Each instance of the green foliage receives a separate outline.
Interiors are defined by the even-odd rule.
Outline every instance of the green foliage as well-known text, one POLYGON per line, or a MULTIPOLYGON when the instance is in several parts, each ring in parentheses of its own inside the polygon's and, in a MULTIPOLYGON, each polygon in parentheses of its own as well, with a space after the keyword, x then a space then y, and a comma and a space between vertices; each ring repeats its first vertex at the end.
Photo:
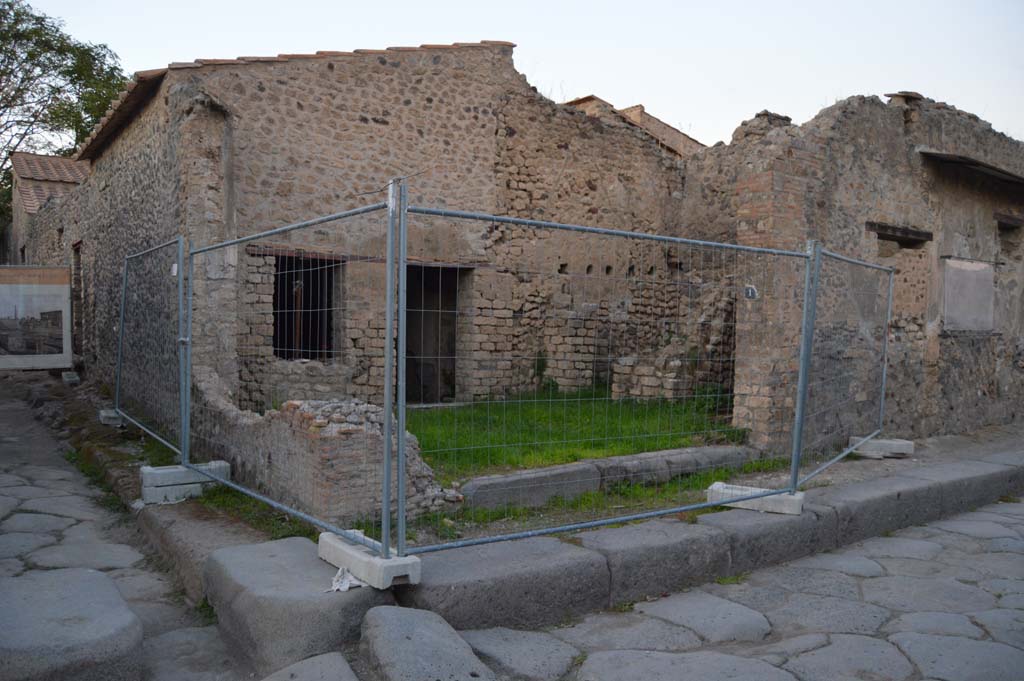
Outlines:
POLYGON ((722 585, 732 585, 744 583, 750 574, 746 573, 742 573, 731 576, 724 576, 716 578, 716 583, 722 585))
POLYGON ((445 484, 468 476, 568 463, 578 460, 713 443, 743 443, 747 431, 729 426, 720 416, 728 413, 729 406, 719 386, 705 386, 687 400, 648 399, 612 399, 608 387, 562 393, 550 387, 502 401, 491 401, 462 406, 409 410, 406 426, 419 440, 424 457, 445 484))
POLYGON ((195 611, 200 621, 203 626, 208 626, 216 624, 218 619, 215 609, 204 596, 202 601, 195 607, 195 611))
POLYGON ((69 155, 87 136, 126 82, 117 57, 107 46, 78 41, 64 32, 62 21, 37 12, 23 0, 0 0, 0 173, 0 224, 6 224, 10 217, 9 155, 16 151, 36 151, 69 155))
POLYGON ((320 530, 309 524, 242 493, 223 485, 216 485, 205 491, 198 501, 204 506, 224 512, 267 534, 272 540, 295 536, 305 537, 317 542, 320 530))

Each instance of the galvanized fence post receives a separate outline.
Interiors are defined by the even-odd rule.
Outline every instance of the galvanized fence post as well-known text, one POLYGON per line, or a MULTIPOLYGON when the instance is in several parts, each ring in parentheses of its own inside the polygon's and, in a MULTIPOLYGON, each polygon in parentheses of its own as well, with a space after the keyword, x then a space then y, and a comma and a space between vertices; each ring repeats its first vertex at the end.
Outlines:
POLYGON ((795 493, 798 487, 803 441, 803 428, 805 419, 808 384, 813 346, 813 338, 816 313, 816 303, 821 265, 821 243, 812 239, 808 244, 808 252, 810 256, 807 261, 805 273, 804 302, 802 317, 798 382, 792 443, 790 492, 795 493))
POLYGON ((882 360, 882 369, 880 403, 878 429, 882 430, 884 426, 885 400, 886 394, 888 341, 890 330, 893 298, 895 269, 889 272, 887 307, 884 329, 882 360))
POLYGON ((187 339, 185 318, 184 267, 184 238, 179 235, 177 244, 176 265, 175 275, 177 279, 178 299, 178 337, 177 342, 179 370, 179 449, 182 453, 181 458, 183 464, 186 460, 184 453, 186 449, 185 444, 187 434, 188 406, 186 395, 185 371, 187 339))
POLYGON ((119 312, 118 339, 115 373, 115 385, 114 408, 116 412, 120 413, 120 403, 123 355, 124 333, 126 300, 128 276, 128 265, 129 261, 127 257, 124 260, 120 311, 119 312))
POLYGON ((392 180, 388 186, 386 252, 386 291, 384 381, 383 430, 384 445, 382 473, 381 524, 381 557, 390 558, 390 539, 391 463, 393 427, 393 372, 395 341, 394 333, 395 299, 395 238, 399 209, 399 180, 392 180))
POLYGON ((408 193, 407 180, 402 178, 399 185, 399 219, 398 270, 398 330, 397 347, 398 392, 397 425, 398 432, 397 455, 397 551, 399 556, 405 556, 406 508, 406 399, 406 375, 407 349, 406 345, 407 323, 407 226, 408 193))

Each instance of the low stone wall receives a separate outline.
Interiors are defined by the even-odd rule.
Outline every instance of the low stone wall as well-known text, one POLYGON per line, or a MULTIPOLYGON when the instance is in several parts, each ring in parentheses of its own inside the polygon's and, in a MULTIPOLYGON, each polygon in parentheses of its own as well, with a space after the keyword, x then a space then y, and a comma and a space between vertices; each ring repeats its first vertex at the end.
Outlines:
MULTIPOLYGON (((233 480, 325 521, 343 525, 362 519, 379 518, 382 496, 383 408, 357 399, 289 401, 262 415, 238 409, 222 384, 208 372, 198 372, 193 398, 193 459, 223 458, 231 463, 233 480)), ((418 440, 408 433, 406 450, 407 510, 409 518, 436 510, 443 505, 443 491, 434 481, 433 472, 420 456, 418 440)), ((397 436, 393 436, 393 468, 397 467, 397 436)), ((392 479, 392 512, 397 504, 397 487, 392 479)))

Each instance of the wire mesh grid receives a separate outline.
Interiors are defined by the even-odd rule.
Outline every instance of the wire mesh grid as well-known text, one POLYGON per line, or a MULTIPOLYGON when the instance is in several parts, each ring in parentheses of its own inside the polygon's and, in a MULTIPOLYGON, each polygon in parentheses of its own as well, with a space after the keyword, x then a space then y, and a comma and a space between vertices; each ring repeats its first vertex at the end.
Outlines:
POLYGON ((175 240, 125 259, 117 373, 116 406, 122 413, 165 441, 176 449, 180 448, 181 422, 179 344, 179 241, 175 240))
POLYGON ((231 461, 233 481, 330 525, 359 530, 371 538, 380 537, 385 408, 387 245, 387 213, 380 211, 193 252, 190 455, 194 462, 216 458, 231 461))
POLYGON ((409 456, 423 459, 446 492, 444 505, 407 521, 411 551, 498 535, 565 526, 704 503, 707 485, 736 476, 789 468, 806 258, 630 235, 611 235, 415 214, 409 216, 405 363, 409 456), (483 257, 474 243, 457 235, 474 235, 485 245, 483 257), (437 239, 447 244, 447 260, 437 258, 437 239))
POLYGON ((890 270, 842 259, 824 250, 821 255, 814 316, 813 343, 808 374, 807 405, 803 427, 801 462, 801 477, 804 482, 826 463, 844 454, 860 440, 876 434, 882 427, 887 336, 891 302, 890 294, 891 280, 890 270))

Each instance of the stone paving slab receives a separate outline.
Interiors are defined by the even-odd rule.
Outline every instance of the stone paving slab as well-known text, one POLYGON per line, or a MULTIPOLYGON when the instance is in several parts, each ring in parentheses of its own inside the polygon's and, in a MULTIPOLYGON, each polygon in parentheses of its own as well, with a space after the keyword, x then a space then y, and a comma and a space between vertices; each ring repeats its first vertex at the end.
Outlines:
POLYGON ((109 521, 112 517, 110 513, 102 509, 91 500, 80 496, 62 496, 57 497, 30 499, 22 503, 19 510, 63 516, 81 520, 109 521))
POLYGON ((578 681, 622 681, 627 678, 648 681, 679 681, 683 679, 698 679, 706 681, 798 681, 796 677, 763 661, 713 652, 669 653, 649 651, 616 651, 597 653, 588 657, 579 670, 577 677, 578 681))
POLYGON ((976 640, 958 637, 910 633, 897 633, 889 638, 917 667, 924 675, 939 679, 955 681, 1020 681, 1024 663, 1024 651, 997 642, 976 640))
POLYGON ((970 638, 983 638, 984 632, 972 623, 965 615, 940 612, 925 612, 915 612, 902 615, 891 621, 883 627, 882 631, 886 633, 913 632, 928 634, 959 636, 970 638))
POLYGON ((883 575, 885 571, 879 563, 866 557, 841 553, 822 553, 792 562, 790 566, 795 567, 838 572, 857 577, 874 577, 883 575))
POLYGON ((786 663, 784 668, 794 673, 803 681, 834 681, 838 679, 885 679, 889 681, 903 681, 910 678, 915 672, 914 668, 895 646, 883 640, 859 635, 834 634, 829 645, 797 656, 786 663))
POLYGON ((144 641, 143 648, 147 681, 240 681, 242 677, 235 673, 233 661, 215 626, 176 629, 144 641))
POLYGON ((547 633, 522 631, 503 628, 486 629, 458 632, 471 647, 476 655, 494 671, 504 676, 525 681, 556 681, 561 678, 570 670, 580 650, 547 633))
POLYGON ((574 625, 552 629, 550 634, 585 651, 633 649, 633 650, 684 651, 699 648, 702 644, 700 638, 688 629, 654 617, 649 617, 636 613, 598 613, 586 617, 580 622, 574 625))
POLYGON ((389 606, 381 606, 370 609, 363 620, 360 653, 367 665, 381 681, 424 681, 436 679, 447 681, 495 681, 496 675, 477 658, 469 644, 440 616, 427 610, 389 606))
POLYGON ((24 486, 19 486, 7 487, 3 489, 4 495, 10 497, 21 499, 31 499, 51 497, 69 496, 68 492, 49 488, 28 485, 24 486))
POLYGON ((34 551, 26 556, 27 561, 35 566, 47 568, 83 567, 100 570, 131 567, 143 559, 143 555, 129 545, 94 542, 70 542, 47 547, 34 551))
POLYGON ((635 610, 691 629, 706 641, 714 643, 729 641, 759 641, 769 634, 771 628, 767 619, 757 611, 699 590, 693 590, 652 602, 638 604, 635 610))
POLYGON ((774 631, 789 635, 808 632, 873 634, 890 618, 890 611, 880 606, 855 600, 806 594, 790 597, 786 605, 769 610, 765 614, 771 622, 774 631))
POLYGON ((111 580, 101 573, 83 568, 30 572, 18 577, 0 580, 0 658, 5 679, 64 679, 68 681, 138 681, 141 673, 139 656, 143 634, 140 621, 127 607, 111 580))
POLYGON ((359 681, 342 654, 335 652, 320 655, 295 663, 264 678, 263 681, 359 681))
POLYGON ((42 547, 54 544, 57 540, 52 534, 44 533, 18 532, 10 532, 0 536, 0 558, 10 558, 22 556, 42 547))
POLYGON ((0 532, 31 532, 44 533, 61 531, 74 524, 75 520, 70 518, 38 513, 14 513, 0 524, 0 532))

